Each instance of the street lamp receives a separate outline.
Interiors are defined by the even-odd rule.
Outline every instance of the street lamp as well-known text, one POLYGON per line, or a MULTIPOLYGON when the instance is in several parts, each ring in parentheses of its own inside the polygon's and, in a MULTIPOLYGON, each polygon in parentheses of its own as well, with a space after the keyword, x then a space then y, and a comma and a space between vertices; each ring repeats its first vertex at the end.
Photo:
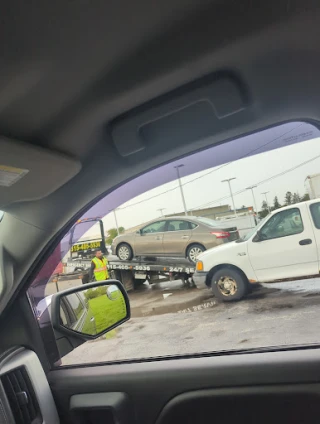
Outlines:
POLYGON ((235 177, 227 179, 220 181, 223 182, 227 182, 229 186, 230 194, 232 202, 234 213, 236 218, 238 217, 237 214, 234 201, 233 195, 230 182, 231 181, 237 178, 235 177))
POLYGON ((269 213, 271 213, 271 209, 270 209, 267 197, 267 193, 269 193, 269 191, 261 193, 261 194, 265 196, 265 199, 269 213))
POLYGON ((258 213, 258 211, 255 198, 253 189, 257 187, 256 185, 248 187, 247 186, 246 190, 251 190, 252 194, 253 200, 255 211, 255 213, 258 213))
POLYGON ((187 216, 188 214, 186 205, 184 195, 182 186, 181 181, 179 169, 185 165, 182 164, 174 167, 176 169, 177 173, 178 180, 180 189, 180 191, 182 199, 184 210, 185 215, 187 216))
POLYGON ((156 210, 159 211, 160 211, 162 218, 164 216, 163 211, 164 210, 167 208, 160 208, 156 210))
POLYGON ((112 211, 114 215, 115 222, 117 231, 117 235, 119 235, 119 229, 117 219, 116 213, 116 209, 112 209, 114 210, 109 210, 110 212, 112 211))

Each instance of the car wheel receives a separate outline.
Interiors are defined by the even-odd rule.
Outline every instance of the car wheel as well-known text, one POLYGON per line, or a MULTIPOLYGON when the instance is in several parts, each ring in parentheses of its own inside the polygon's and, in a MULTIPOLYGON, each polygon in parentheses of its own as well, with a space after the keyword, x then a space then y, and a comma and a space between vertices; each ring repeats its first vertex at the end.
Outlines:
POLYGON ((133 257, 133 253, 132 249, 129 245, 125 243, 122 243, 118 246, 117 251, 117 255, 119 259, 123 261, 127 260, 131 260, 133 257))
POLYGON ((212 290, 216 298, 225 302, 234 301, 242 299, 248 292, 248 283, 244 275, 240 272, 236 270, 227 267, 221 269, 214 274, 212 278, 211 285, 212 290))
POLYGON ((190 246, 189 247, 187 250, 187 257, 191 262, 195 263, 197 259, 198 255, 206 250, 203 245, 198 244, 194 244, 190 246))

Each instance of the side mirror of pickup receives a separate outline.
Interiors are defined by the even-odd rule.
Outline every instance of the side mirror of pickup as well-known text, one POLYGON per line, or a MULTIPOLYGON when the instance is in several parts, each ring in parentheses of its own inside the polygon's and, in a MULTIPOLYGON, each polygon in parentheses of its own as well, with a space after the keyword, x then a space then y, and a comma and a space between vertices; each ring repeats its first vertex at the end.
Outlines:
POLYGON ((119 326, 130 318, 130 305, 128 296, 125 289, 119 281, 115 280, 106 280, 87 284, 62 291, 53 295, 51 301, 51 316, 53 328, 61 334, 85 340, 95 339, 101 336, 107 332, 119 326))
POLYGON ((261 237, 261 233, 260 230, 258 230, 252 241, 255 242, 260 242, 264 239, 261 237))

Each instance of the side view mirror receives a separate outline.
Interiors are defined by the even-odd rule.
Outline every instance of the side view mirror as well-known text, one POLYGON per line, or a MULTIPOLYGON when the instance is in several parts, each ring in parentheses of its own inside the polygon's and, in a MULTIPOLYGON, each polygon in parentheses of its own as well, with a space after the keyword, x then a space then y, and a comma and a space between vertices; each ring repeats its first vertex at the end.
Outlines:
POLYGON ((137 232, 136 230, 136 234, 141 235, 142 235, 142 231, 140 230, 138 230, 137 232))
POLYGON ((255 242, 260 242, 264 239, 262 239, 260 230, 258 230, 252 241, 255 242))
POLYGON ((69 289, 55 294, 52 298, 51 313, 52 324, 53 328, 63 334, 86 340, 91 340, 97 338, 120 325, 130 319, 130 307, 128 295, 120 282, 116 280, 108 280, 100 282, 96 282, 69 289))

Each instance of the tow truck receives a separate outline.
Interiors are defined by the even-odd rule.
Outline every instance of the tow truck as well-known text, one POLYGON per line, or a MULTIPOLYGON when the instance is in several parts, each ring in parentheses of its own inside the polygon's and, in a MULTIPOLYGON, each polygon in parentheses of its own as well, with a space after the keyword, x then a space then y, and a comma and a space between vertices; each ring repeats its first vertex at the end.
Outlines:
POLYGON ((60 265, 54 277, 60 281, 64 281, 70 279, 80 278, 83 284, 89 283, 89 271, 96 249, 100 249, 108 258, 108 267, 110 276, 122 282, 127 291, 133 291, 147 281, 151 284, 168 281, 183 280, 186 285, 192 286, 194 285, 192 277, 195 270, 194 265, 186 259, 143 257, 139 257, 129 261, 120 261, 117 257, 108 255, 108 251, 105 243, 104 226, 101 218, 96 217, 94 218, 85 218, 79 221, 72 227, 68 241, 69 245, 68 253, 60 265), (85 223, 90 223, 90 225, 99 224, 100 234, 98 238, 74 240, 77 226, 85 223))

